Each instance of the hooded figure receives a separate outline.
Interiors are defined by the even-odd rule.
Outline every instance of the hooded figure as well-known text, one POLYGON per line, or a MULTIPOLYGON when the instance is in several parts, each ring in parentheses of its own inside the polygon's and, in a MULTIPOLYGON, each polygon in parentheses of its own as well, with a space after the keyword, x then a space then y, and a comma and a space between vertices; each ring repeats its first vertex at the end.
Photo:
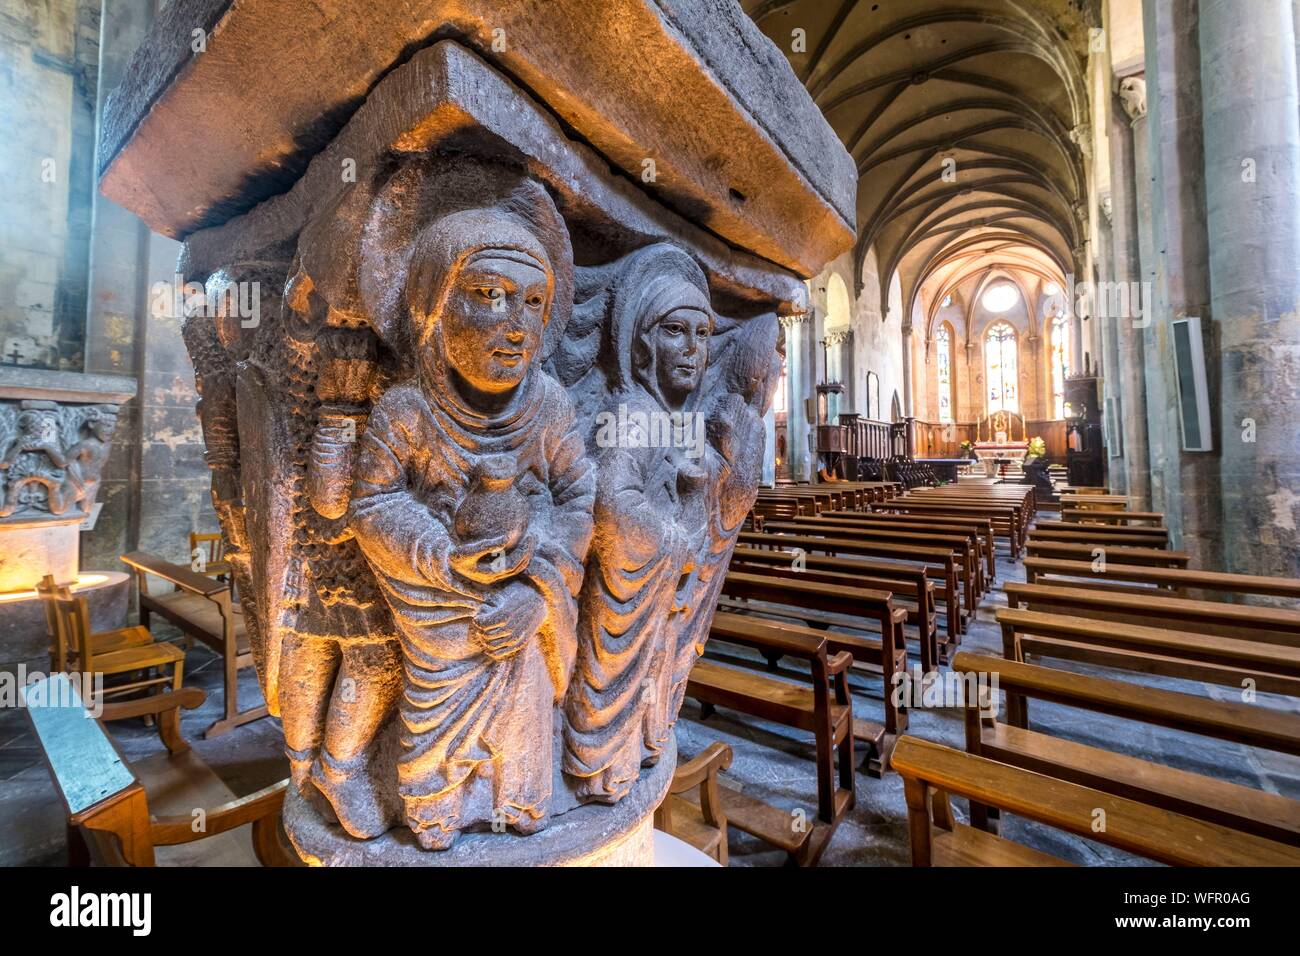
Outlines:
MULTIPOLYGON (((565 235, 562 261, 538 238, 536 226, 504 204, 449 213, 421 231, 414 244, 405 291, 405 319, 384 330, 395 347, 412 349, 416 377, 390 388, 375 406, 361 440, 348 521, 390 607, 401 638, 405 683, 399 710, 402 726, 398 781, 408 823, 424 848, 447 848, 461 828, 498 821, 526 834, 544 826, 551 792, 555 706, 565 693, 576 650, 576 604, 590 532, 594 477, 567 392, 539 366, 553 313, 567 313, 569 254, 565 235)), ((533 209, 546 209, 562 234, 563 225, 541 186, 526 182, 519 189, 533 209)))
POLYGON ((615 802, 628 792, 644 763, 657 759, 676 718, 666 708, 674 672, 675 638, 689 622, 691 607, 679 598, 692 590, 690 557, 707 549, 709 476, 716 471, 712 450, 685 440, 695 416, 695 394, 703 378, 714 321, 705 276, 691 256, 668 244, 655 244, 628 255, 615 274, 606 302, 608 331, 602 365, 611 380, 592 440, 598 465, 594 535, 580 605, 578 661, 565 709, 564 771, 576 782, 579 798, 615 802))

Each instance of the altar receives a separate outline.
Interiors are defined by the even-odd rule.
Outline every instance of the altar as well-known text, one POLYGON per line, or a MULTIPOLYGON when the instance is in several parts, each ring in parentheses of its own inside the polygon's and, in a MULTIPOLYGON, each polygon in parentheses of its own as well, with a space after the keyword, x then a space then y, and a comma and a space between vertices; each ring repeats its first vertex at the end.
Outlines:
POLYGON ((1000 470, 1005 476, 1007 464, 1019 465, 1025 457, 1029 444, 1025 419, 1018 413, 1001 410, 989 414, 976 423, 976 437, 973 448, 976 457, 983 466, 986 475, 992 476, 1000 470), (1012 437, 1018 429, 1019 438, 1012 437))

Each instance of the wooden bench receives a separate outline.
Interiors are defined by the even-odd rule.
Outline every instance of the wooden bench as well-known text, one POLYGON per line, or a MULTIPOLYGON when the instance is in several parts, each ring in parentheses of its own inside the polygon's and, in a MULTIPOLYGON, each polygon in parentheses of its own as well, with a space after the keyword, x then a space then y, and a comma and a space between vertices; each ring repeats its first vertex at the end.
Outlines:
MULTIPOLYGON (((1030 730, 1023 703, 1016 716, 990 723, 975 705, 966 707, 966 751, 1154 806, 1294 846, 1300 846, 1300 801, 1211 777, 1030 730)), ((1100 713, 1196 734, 1294 754, 1300 751, 1300 716, 1165 691, 1134 693, 1130 684, 962 652, 954 661, 954 671, 978 677, 997 674, 999 688, 1016 700, 1038 699, 1078 710, 1100 713)), ((972 824, 983 828, 987 815, 984 808, 972 804, 972 824)))
POLYGON ((209 839, 207 862, 229 865, 294 865, 297 858, 287 851, 279 835, 279 817, 288 779, 247 796, 235 798, 216 775, 190 749, 179 733, 179 709, 199 707, 205 697, 201 690, 190 688, 105 706, 100 720, 90 720, 77 688, 66 674, 56 674, 29 684, 21 690, 25 709, 68 817, 70 864, 151 866, 178 860, 178 853, 167 848, 209 839), (102 721, 148 714, 157 716, 162 739, 169 752, 131 765, 104 730, 102 721), (229 832, 251 823, 251 846, 229 832), (175 815, 154 815, 157 809, 175 815))
POLYGON ((136 572, 142 626, 149 627, 151 613, 156 613, 187 635, 199 639, 222 655, 224 671, 224 716, 213 723, 204 734, 207 739, 218 736, 246 723, 267 716, 268 710, 265 704, 240 710, 238 700, 238 670, 253 666, 253 658, 244 625, 242 609, 233 603, 230 586, 144 552, 132 552, 120 558, 136 572), (150 592, 148 578, 151 574, 173 584, 175 591, 156 595, 150 592))
POLYGON ((1073 524, 1079 530, 1052 530, 1036 528, 1029 533, 1028 543, 1100 543, 1109 546, 1121 546, 1155 548, 1167 547, 1167 535, 1157 536, 1148 533, 1149 529, 1125 527, 1108 531, 1101 530, 1109 526, 1073 524))
POLYGON ((1116 535, 1126 535, 1132 537, 1142 537, 1156 543, 1151 546, 1166 546, 1169 539, 1169 530, 1162 527, 1112 525, 1108 524, 1091 524, 1083 526, 1076 522, 1043 519, 1038 521, 1030 531, 1028 540, 1034 540, 1041 537, 1040 532, 1064 532, 1074 534, 1085 532, 1098 538, 1104 538, 1116 535))
POLYGON ((1009 608, 1023 607, 1028 610, 1043 611, 1121 623, 1154 626, 1176 626, 1181 630, 1293 647, 1300 646, 1300 611, 1287 609, 1143 595, 1050 585, 1009 583, 1004 586, 1009 608))
POLYGON ((1180 597, 1203 595, 1266 595, 1300 600, 1300 579, 1170 568, 1157 568, 1106 562, 1076 561, 1032 557, 1025 560, 1026 583, 1061 584, 1072 587, 1085 587, 1180 597))
POLYGON ((730 567, 734 570, 770 574, 797 579, 810 573, 815 576, 809 579, 892 592, 896 605, 907 609, 907 623, 915 629, 923 668, 927 672, 950 657, 955 641, 945 634, 943 641, 939 640, 934 586, 923 569, 912 566, 815 555, 798 556, 791 551, 759 549, 740 545, 733 550, 730 567), (794 565, 797 556, 804 570, 797 570, 794 565), (823 579, 817 575, 832 575, 823 579))
POLYGON ((966 547, 972 558, 973 579, 977 594, 981 595, 987 591, 992 577, 988 572, 988 558, 991 554, 991 525, 988 529, 988 540, 976 527, 949 523, 942 517, 912 521, 919 516, 887 513, 870 513, 857 515, 844 512, 822 514, 814 518, 802 518, 797 521, 827 527, 839 527, 926 536, 934 539, 928 543, 942 548, 954 536, 965 539, 966 547))
POLYGON ((1073 542, 1039 541, 1031 538, 1026 547, 1026 554, 1030 557, 1056 558, 1069 560, 1094 561, 1100 556, 1107 562, 1113 561, 1127 565, 1136 565, 1156 567, 1186 568, 1190 561, 1190 555, 1186 552, 1111 543, 1102 539, 1094 539, 1093 543, 1073 542))
POLYGON ((994 530, 995 538, 1006 538, 1010 555, 1018 559, 1027 528, 1028 515, 1022 515, 1019 506, 981 503, 956 499, 947 501, 938 499, 918 498, 909 495, 872 506, 872 512, 905 513, 979 518, 989 520, 994 530))
POLYGON ((907 735, 899 741, 893 764, 904 779, 913 866, 1042 866, 1067 865, 1055 857, 953 820, 949 801, 952 794, 1168 865, 1183 866, 1300 866, 1300 852, 1294 847, 1175 813, 1081 785, 907 735), (1095 829, 1098 811, 1104 811, 1106 826, 1095 829))
POLYGON ((995 612, 1002 631, 1005 658, 1022 662, 1028 653, 1041 658, 1064 659, 1137 672, 1212 683, 1239 689, 1252 685, 1260 691, 1300 697, 1300 647, 1287 647, 1183 630, 1093 620, 1071 615, 1001 608, 995 612))
POLYGON ((719 801, 730 825, 783 849, 800 865, 815 865, 834 832, 855 801, 852 706, 846 676, 854 658, 845 651, 829 655, 826 637, 809 629, 764 622, 747 616, 716 612, 710 627, 710 639, 750 647, 763 652, 774 650, 808 664, 809 680, 798 682, 719 662, 707 656, 694 663, 685 694, 703 704, 706 719, 715 707, 723 707, 813 734, 815 743, 818 804, 816 819, 807 827, 796 826, 794 815, 730 788, 718 788, 719 801))
POLYGON ((955 636, 963 632, 973 609, 969 604, 963 605, 955 554, 945 549, 921 548, 857 539, 831 538, 814 535, 778 534, 741 531, 738 536, 738 545, 771 548, 781 550, 798 549, 809 555, 820 553, 831 556, 846 555, 855 557, 882 558, 921 568, 929 578, 942 582, 939 597, 945 602, 948 633, 955 636))
POLYGON ((730 746, 715 741, 696 757, 678 765, 666 796, 654 812, 654 827, 678 838, 714 859, 722 866, 728 866, 728 846, 727 821, 718 788, 718 774, 730 767, 733 755, 730 746))
MULTIPOLYGON (((824 634, 829 654, 848 653, 856 663, 882 677, 884 721, 880 723, 859 718, 854 720, 853 737, 869 745, 870 752, 864 768, 873 775, 882 775, 888 764, 888 748, 907 725, 907 710, 896 705, 892 691, 906 671, 906 651, 903 635, 905 612, 892 606, 891 593, 804 580, 796 580, 728 570, 721 585, 720 595, 765 603, 760 606, 747 606, 748 612, 791 617, 802 620, 805 610, 821 610, 850 618, 859 629, 873 624, 879 638, 828 632, 824 634)), ((781 650, 777 644, 764 652, 769 661, 780 660, 781 650)))
POLYGON ((1163 524, 1164 516, 1162 512, 1115 511, 1084 508, 1070 508, 1062 507, 1061 514, 1065 523, 1082 524, 1101 524, 1122 526, 1141 525, 1158 527, 1163 524))
POLYGON ((979 560, 967 537, 956 535, 935 535, 912 532, 898 532, 888 528, 851 527, 842 522, 831 521, 825 522, 815 518, 790 521, 766 521, 764 527, 765 533, 823 537, 875 544, 900 545, 916 548, 930 548, 950 554, 962 589, 964 607, 971 613, 977 607, 981 593, 982 572, 979 560))
POLYGON ((974 530, 981 541, 981 549, 985 557, 988 581, 994 581, 997 575, 994 533, 991 520, 985 518, 948 515, 939 516, 879 510, 858 514, 847 512, 825 512, 821 517, 827 518, 850 517, 865 517, 878 521, 882 520, 904 526, 911 524, 928 525, 938 522, 944 526, 974 530))

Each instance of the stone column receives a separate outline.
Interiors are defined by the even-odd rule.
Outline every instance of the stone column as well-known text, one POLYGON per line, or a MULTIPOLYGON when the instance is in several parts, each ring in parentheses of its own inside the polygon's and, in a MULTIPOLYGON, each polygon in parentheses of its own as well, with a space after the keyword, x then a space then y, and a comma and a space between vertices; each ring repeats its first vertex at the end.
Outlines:
MULTIPOLYGON (((1136 282, 1142 316, 1148 316, 1152 305, 1148 288, 1142 284, 1140 243, 1150 221, 1150 177, 1148 172, 1146 84, 1143 75, 1125 77, 1120 83, 1120 95, 1112 101, 1111 117, 1112 183, 1112 266, 1114 281, 1129 284, 1130 296, 1136 282)), ((1148 453, 1145 386, 1143 372, 1142 333, 1136 307, 1131 309, 1135 316, 1115 320, 1117 365, 1108 370, 1107 377, 1114 380, 1119 398, 1123 486, 1137 510, 1148 510, 1150 503, 1150 464, 1148 453)))
MULTIPOLYGON (((1194 567, 1222 567, 1218 459, 1211 453, 1182 451, 1170 319, 1199 315, 1209 327, 1208 240, 1205 225, 1204 163, 1201 106, 1201 75, 1195 0, 1144 0, 1145 72, 1148 81, 1163 94, 1148 101, 1148 155, 1151 184, 1151 259, 1143 258, 1143 276, 1153 282, 1155 306, 1143 340, 1153 509, 1164 512, 1174 546, 1191 552, 1194 567)), ((1207 335, 1206 358, 1216 355, 1211 336, 1207 335)), ((1211 406, 1215 401, 1215 382, 1211 381, 1211 406)))
POLYGON ((1300 279, 1300 131, 1293 12, 1291 0, 1256 0, 1247 18, 1231 0, 1201 0, 1200 11, 1201 80, 1203 93, 1206 205, 1212 297, 1211 306, 1219 343, 1221 473, 1225 570, 1291 576, 1300 573, 1300 541, 1296 523, 1300 515, 1300 279))

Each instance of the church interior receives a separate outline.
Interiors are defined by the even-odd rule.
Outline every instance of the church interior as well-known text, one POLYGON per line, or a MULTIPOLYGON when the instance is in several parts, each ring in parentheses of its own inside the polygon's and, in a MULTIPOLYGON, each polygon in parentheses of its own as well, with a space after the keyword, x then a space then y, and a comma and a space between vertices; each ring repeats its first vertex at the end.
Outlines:
POLYGON ((0 863, 8 867, 145 866, 1273 867, 1300 864, 1300 5, 1284 0, 276 0, 5 0, 0 10, 0 162, 14 185, 0 214, 0 863))

